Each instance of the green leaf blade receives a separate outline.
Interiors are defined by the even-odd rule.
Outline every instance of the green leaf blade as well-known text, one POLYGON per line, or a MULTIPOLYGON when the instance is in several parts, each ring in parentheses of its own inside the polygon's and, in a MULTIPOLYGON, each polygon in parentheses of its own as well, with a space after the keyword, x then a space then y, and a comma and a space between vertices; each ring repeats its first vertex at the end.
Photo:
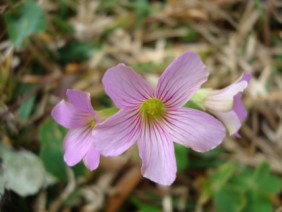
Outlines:
POLYGON ((12 10, 8 11, 4 14, 4 18, 8 32, 9 37, 16 47, 22 47, 23 45, 24 40, 31 34, 45 30, 46 24, 46 19, 42 10, 36 3, 34 0, 28 0, 18 5, 20 6, 16 7, 12 10))

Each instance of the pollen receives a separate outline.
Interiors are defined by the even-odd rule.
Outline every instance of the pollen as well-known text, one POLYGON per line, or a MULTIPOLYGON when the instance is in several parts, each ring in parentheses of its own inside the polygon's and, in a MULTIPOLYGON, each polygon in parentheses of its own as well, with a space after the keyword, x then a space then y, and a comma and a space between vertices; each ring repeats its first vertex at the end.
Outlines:
POLYGON ((165 106, 162 101, 156 98, 152 98, 147 100, 141 105, 141 112, 145 119, 151 119, 156 120, 161 119, 163 115, 165 112, 165 106))

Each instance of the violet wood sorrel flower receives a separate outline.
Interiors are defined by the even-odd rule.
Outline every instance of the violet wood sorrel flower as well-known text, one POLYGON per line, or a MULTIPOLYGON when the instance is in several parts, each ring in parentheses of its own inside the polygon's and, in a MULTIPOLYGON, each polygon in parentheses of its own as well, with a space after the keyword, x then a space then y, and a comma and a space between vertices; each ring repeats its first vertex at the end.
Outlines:
POLYGON ((95 112, 92 107, 89 93, 76 90, 68 89, 66 93, 67 97, 70 102, 66 102, 65 100, 60 101, 53 109, 51 114, 54 120, 61 125, 69 130, 64 140, 64 159, 67 165, 71 166, 75 165, 83 159, 84 163, 88 169, 93 170, 98 167, 100 158, 100 154, 95 147, 93 141, 96 138, 93 138, 92 132, 99 120, 97 117, 95 112))
POLYGON ((191 101, 195 103, 208 112, 209 112, 222 121, 228 130, 229 134, 231 135, 235 134, 235 136, 239 137, 238 131, 242 125, 241 121, 247 117, 247 112, 243 104, 241 99, 242 93, 246 88, 251 78, 251 73, 244 73, 237 81, 230 85, 224 88, 219 90, 205 89, 201 89, 192 97, 191 101))
POLYGON ((95 128, 93 134, 96 138, 94 141, 97 148, 104 156, 116 156, 126 151, 138 139, 139 153, 142 160, 142 172, 143 176, 159 184, 168 185, 172 184, 176 176, 176 164, 173 141, 200 152, 204 152, 214 148, 221 143, 225 135, 225 129, 222 123, 210 115, 200 111, 188 108, 180 108, 185 104, 207 79, 208 73, 200 58, 194 52, 186 52, 173 61, 167 68, 162 75, 155 90, 134 71, 123 63, 109 69, 105 74, 102 81, 106 92, 114 102, 120 111, 95 128))

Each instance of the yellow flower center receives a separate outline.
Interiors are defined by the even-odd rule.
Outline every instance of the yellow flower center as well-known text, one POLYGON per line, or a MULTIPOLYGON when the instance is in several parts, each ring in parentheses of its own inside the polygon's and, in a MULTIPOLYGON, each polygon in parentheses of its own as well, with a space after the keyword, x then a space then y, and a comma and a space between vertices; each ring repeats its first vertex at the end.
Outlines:
POLYGON ((163 102, 156 98, 152 98, 147 100, 141 105, 141 112, 145 119, 150 119, 157 120, 161 118, 162 118, 163 114, 164 114, 165 110, 166 109, 164 104, 163 103, 163 102))
POLYGON ((96 121, 94 120, 93 119, 90 123, 90 127, 93 128, 96 126, 96 121))

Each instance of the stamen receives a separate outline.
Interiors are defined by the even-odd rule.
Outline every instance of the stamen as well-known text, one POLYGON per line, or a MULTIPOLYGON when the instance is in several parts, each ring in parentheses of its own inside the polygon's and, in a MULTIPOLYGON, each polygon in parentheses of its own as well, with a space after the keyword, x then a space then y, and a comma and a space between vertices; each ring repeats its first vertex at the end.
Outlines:
POLYGON ((90 127, 93 128, 96 126, 96 121, 94 120, 90 122, 90 127))
POLYGON ((151 119, 156 120, 161 119, 164 113, 166 108, 162 101, 156 98, 152 98, 147 100, 141 105, 141 112, 145 119, 151 119))

